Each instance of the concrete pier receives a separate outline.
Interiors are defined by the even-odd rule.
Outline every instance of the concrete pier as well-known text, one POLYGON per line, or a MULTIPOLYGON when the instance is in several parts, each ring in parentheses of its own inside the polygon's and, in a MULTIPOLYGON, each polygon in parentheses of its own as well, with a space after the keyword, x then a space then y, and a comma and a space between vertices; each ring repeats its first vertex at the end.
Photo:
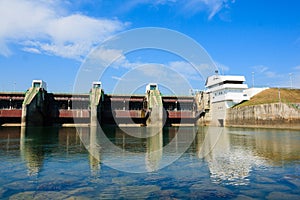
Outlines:
POLYGON ((32 81, 32 87, 26 92, 22 107, 21 126, 40 126, 51 125, 51 113, 53 112, 49 112, 49 105, 51 101, 51 99, 46 90, 46 86, 45 82, 37 80, 32 81))
POLYGON ((101 82, 93 82, 92 88, 90 94, 90 125, 93 126, 97 126, 98 122, 101 122, 101 114, 103 98, 104 94, 102 88, 101 82))
POLYGON ((158 84, 151 83, 147 86, 146 91, 146 96, 149 113, 150 113, 146 123, 147 126, 158 126, 162 127, 165 121, 164 116, 165 116, 163 110, 164 112, 163 106, 162 97, 157 85, 158 84))

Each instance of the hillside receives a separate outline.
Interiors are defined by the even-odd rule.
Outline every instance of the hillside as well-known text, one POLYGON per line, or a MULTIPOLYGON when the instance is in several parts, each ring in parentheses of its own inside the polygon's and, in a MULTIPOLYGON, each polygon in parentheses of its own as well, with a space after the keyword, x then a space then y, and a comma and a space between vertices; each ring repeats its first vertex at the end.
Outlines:
POLYGON ((235 106, 236 107, 249 106, 262 104, 275 103, 281 102, 291 104, 297 103, 298 105, 300 102, 300 89, 287 89, 279 88, 281 89, 275 88, 270 88, 259 93, 253 97, 248 101, 242 102, 242 103, 235 106))

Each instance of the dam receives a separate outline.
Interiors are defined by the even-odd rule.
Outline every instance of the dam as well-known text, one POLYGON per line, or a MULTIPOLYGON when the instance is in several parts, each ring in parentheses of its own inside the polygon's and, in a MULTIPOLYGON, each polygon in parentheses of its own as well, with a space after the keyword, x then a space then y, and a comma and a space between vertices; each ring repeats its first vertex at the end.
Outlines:
POLYGON ((33 80, 30 88, 25 92, 0 92, 0 125, 5 126, 48 126, 57 125, 62 126, 76 124, 82 125, 86 124, 95 125, 98 123, 102 124, 106 124, 130 126, 149 126, 158 122, 165 126, 188 125, 194 125, 199 118, 205 115, 205 110, 201 103, 197 100, 197 96, 163 96, 159 90, 158 85, 154 83, 147 84, 145 95, 123 95, 105 94, 101 82, 92 82, 89 93, 83 94, 53 93, 48 93, 46 83, 41 80, 33 80))

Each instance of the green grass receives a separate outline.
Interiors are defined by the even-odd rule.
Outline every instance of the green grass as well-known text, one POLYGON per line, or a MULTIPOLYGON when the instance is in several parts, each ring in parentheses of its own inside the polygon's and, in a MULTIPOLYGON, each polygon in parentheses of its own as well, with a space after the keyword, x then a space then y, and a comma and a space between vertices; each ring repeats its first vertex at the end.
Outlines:
POLYGON ((281 102, 291 104, 296 103, 300 103, 300 89, 291 89, 279 88, 281 89, 275 88, 271 88, 263 91, 254 96, 248 101, 243 102, 235 106, 236 107, 249 106, 264 104, 272 103, 276 103, 281 102), (280 92, 280 96, 279 94, 280 92))

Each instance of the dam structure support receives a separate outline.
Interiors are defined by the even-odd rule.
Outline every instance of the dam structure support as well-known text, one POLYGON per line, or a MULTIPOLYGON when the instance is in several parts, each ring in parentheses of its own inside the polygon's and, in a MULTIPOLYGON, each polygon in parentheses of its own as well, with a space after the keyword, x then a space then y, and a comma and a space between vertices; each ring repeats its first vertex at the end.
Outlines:
POLYGON ((32 86, 28 90, 25 95, 22 106, 21 125, 22 126, 40 126, 51 125, 52 112, 49 112, 49 108, 51 107, 51 103, 53 102, 53 99, 47 92, 46 82, 39 80, 35 80, 33 81, 32 82, 32 86))
POLYGON ((97 126, 98 122, 102 123, 101 122, 101 114, 103 103, 104 97, 104 93, 102 89, 102 85, 101 82, 93 82, 92 88, 90 94, 90 125, 93 126, 97 126))
POLYGON ((163 126, 163 125, 165 121, 165 115, 163 111, 164 111, 162 97, 160 92, 158 89, 158 85, 154 83, 147 84, 146 91, 147 109, 149 113, 149 116, 146 121, 146 125, 149 126, 163 126))

